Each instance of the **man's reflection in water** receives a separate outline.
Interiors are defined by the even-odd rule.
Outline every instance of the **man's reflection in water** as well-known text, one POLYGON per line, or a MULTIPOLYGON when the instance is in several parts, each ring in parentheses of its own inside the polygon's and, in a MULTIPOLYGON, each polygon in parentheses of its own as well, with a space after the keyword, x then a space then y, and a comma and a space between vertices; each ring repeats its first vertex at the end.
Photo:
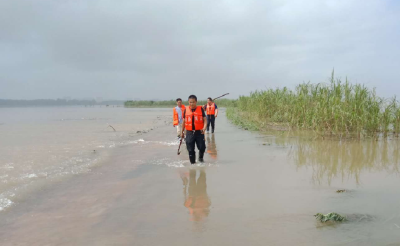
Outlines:
POLYGON ((207 152, 212 159, 216 160, 217 158, 217 149, 215 140, 215 136, 213 133, 210 139, 210 134, 208 134, 207 137, 207 152))
POLYGON ((191 220, 196 221, 200 221, 209 215, 211 202, 207 194, 206 175, 205 170, 190 170, 189 177, 189 183, 187 195, 185 192, 185 199, 184 206, 188 208, 189 212, 191 215, 191 220), (201 173, 196 181, 197 172, 201 173))

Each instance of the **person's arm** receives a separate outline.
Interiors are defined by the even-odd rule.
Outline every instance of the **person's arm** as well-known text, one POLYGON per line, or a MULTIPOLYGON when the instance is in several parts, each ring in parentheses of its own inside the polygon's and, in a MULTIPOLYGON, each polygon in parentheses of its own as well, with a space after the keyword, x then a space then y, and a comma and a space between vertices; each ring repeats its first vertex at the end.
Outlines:
POLYGON ((186 109, 185 109, 182 115, 182 127, 181 134, 181 138, 184 138, 184 134, 185 124, 185 117, 186 109))
MULTIPOLYGON (((173 122, 175 120, 175 107, 173 110, 173 122)), ((175 127, 174 123, 173 123, 173 127, 175 127)))
POLYGON ((185 119, 183 118, 182 124, 181 137, 182 138, 184 138, 184 134, 185 124, 185 119))
POLYGON ((202 114, 203 118, 204 126, 201 132, 203 135, 205 133, 207 126, 207 119, 204 109, 202 109, 202 114))
POLYGON ((216 104, 215 105, 215 117, 217 117, 218 113, 218 108, 216 104))
POLYGON ((206 130, 207 126, 207 117, 205 117, 203 116, 204 127, 203 128, 201 132, 203 133, 201 134, 204 134, 206 130))

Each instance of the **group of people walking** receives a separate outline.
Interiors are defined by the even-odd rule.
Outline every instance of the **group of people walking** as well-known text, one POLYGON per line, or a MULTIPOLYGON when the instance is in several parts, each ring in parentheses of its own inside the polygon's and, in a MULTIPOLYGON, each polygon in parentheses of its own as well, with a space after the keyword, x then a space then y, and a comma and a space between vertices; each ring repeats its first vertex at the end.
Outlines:
POLYGON ((195 144, 199 151, 199 162, 203 162, 204 154, 206 147, 204 134, 210 132, 210 124, 211 126, 211 133, 214 133, 215 129, 215 120, 218 115, 218 107, 209 96, 207 100, 207 104, 203 106, 197 106, 197 97, 191 94, 188 98, 189 106, 185 107, 182 103, 182 99, 180 98, 176 99, 177 106, 173 110, 173 124, 177 129, 178 138, 183 138, 186 136, 185 140, 191 164, 196 164, 196 159, 195 144))

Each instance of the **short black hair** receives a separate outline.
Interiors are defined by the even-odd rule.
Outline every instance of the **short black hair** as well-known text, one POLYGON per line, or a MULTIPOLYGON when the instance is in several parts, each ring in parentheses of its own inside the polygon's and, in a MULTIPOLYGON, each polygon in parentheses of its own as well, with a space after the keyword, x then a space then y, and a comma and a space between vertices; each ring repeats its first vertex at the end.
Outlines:
POLYGON ((176 101, 176 102, 181 101, 183 100, 181 98, 177 98, 176 101))
POLYGON ((197 97, 195 95, 191 95, 188 97, 188 101, 190 99, 195 99, 196 103, 197 101, 197 97))
POLYGON ((206 98, 209 99, 211 101, 213 101, 211 97, 206 98))

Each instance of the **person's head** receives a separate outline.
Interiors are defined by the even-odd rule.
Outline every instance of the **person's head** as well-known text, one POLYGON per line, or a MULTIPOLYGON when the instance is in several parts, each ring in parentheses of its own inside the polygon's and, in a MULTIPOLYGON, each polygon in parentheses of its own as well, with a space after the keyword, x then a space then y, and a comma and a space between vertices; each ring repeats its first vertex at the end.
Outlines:
POLYGON ((191 95, 188 97, 189 105, 192 109, 193 109, 197 107, 197 97, 195 95, 191 95))
POLYGON ((177 104, 180 108, 182 105, 182 99, 181 98, 177 98, 176 101, 177 104))
POLYGON ((213 101, 211 97, 208 97, 207 101, 209 105, 211 105, 213 101))

